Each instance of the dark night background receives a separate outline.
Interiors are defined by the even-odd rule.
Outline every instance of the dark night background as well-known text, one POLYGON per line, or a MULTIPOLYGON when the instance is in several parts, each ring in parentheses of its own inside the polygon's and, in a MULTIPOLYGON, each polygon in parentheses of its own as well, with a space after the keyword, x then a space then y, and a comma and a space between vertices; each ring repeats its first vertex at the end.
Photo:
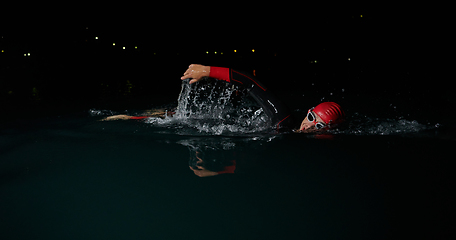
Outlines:
POLYGON ((373 115, 392 117, 402 116, 414 119, 427 116, 432 112, 432 120, 442 122, 448 121, 448 109, 455 102, 449 87, 445 87, 439 75, 444 67, 445 45, 445 20, 436 14, 418 12, 414 13, 398 11, 394 13, 368 14, 361 11, 343 14, 311 14, 312 10, 270 7, 264 10, 245 8, 221 9, 209 9, 203 8, 186 12, 185 7, 175 11, 164 8, 147 8, 135 6, 133 11, 92 10, 89 14, 74 10, 72 17, 65 14, 50 15, 31 10, 2 21, 0 45, 0 109, 8 118, 21 116, 59 114, 86 111, 91 108, 104 109, 143 109, 170 103, 175 100, 180 89, 180 77, 190 63, 230 67, 250 72, 255 70, 256 76, 293 108, 307 108, 317 104, 321 99, 340 101, 350 113, 368 111, 373 115))
MULTIPOLYGON (((28 222, 28 209, 37 212, 51 210, 49 216, 60 209, 67 210, 69 203, 63 202, 55 208, 47 199, 46 192, 57 198, 63 195, 56 189, 66 187, 67 182, 53 181, 71 170, 74 162, 83 162, 94 174, 87 180, 77 167, 67 181, 78 190, 87 186, 94 191, 93 195, 111 201, 110 196, 96 190, 105 182, 96 180, 115 172, 108 170, 112 166, 124 175, 124 155, 130 168, 141 168, 150 180, 159 179, 164 169, 177 169, 173 161, 149 161, 150 155, 157 149, 158 156, 188 156, 187 149, 174 143, 185 138, 179 135, 142 133, 122 134, 117 127, 120 121, 111 123, 111 132, 84 126, 66 131, 65 126, 47 126, 41 131, 24 134, 37 118, 37 129, 50 119, 49 124, 69 121, 74 114, 96 124, 97 118, 86 118, 90 109, 122 111, 127 110, 142 110, 175 104, 181 87, 180 77, 191 63, 228 67, 252 73, 294 110, 305 111, 323 101, 336 101, 343 106, 348 117, 357 113, 366 120, 391 118, 396 125, 400 118, 433 128, 425 134, 382 136, 342 136, 339 141, 316 142, 302 134, 284 134, 283 140, 270 143, 272 147, 263 153, 255 150, 252 154, 260 154, 275 172, 266 178, 282 192, 297 188, 293 176, 302 170, 309 175, 299 173, 304 180, 317 176, 311 169, 330 169, 331 176, 351 179, 352 165, 368 169, 366 176, 372 172, 371 178, 385 185, 385 196, 385 212, 392 229, 384 229, 393 239, 414 236, 444 236, 454 229, 449 224, 454 215, 451 193, 452 186, 450 162, 454 140, 454 105, 456 101, 451 84, 452 76, 443 74, 450 65, 448 16, 428 9, 419 10, 409 6, 406 10, 384 11, 376 8, 376 13, 356 10, 345 13, 342 7, 338 14, 315 13, 315 8, 288 3, 270 6, 224 3, 211 7, 199 2, 188 2, 189 7, 176 2, 109 3, 96 9, 92 3, 73 2, 48 5, 38 3, 23 10, 22 6, 13 9, 6 7, 0 21, 0 130, 11 126, 21 131, 6 131, 5 146, 11 146, 13 154, 5 164, 25 170, 21 161, 30 156, 30 166, 41 166, 31 170, 43 174, 43 185, 26 185, 33 189, 23 196, 38 196, 51 204, 36 210, 25 197, 11 208, 11 216, 18 222, 28 222), (60 163, 46 163, 51 154, 70 158, 60 163), (292 174, 284 180, 275 173, 292 166, 292 174), (45 176, 45 165, 55 166, 57 175, 45 176), (294 159, 310 157, 309 161, 291 162, 286 154, 294 159), (317 159, 319 149, 330 157, 317 159), (161 142, 163 138, 171 138, 172 144, 161 142), (148 166, 159 174, 155 176, 147 170, 148 166), (16 215, 15 209, 23 210, 23 215, 16 215), (302 143, 310 144, 308 148, 301 148, 302 143)), ((176 177, 183 181, 161 185, 166 196, 170 186, 194 196, 207 186, 217 195, 220 181, 188 182, 185 175, 178 171, 164 179, 176 177)), ((148 199, 155 194, 151 191, 139 198, 136 183, 143 180, 134 175, 136 170, 118 178, 120 186, 132 186, 133 197, 125 195, 129 206, 149 218, 141 205, 136 206, 135 199, 148 199)), ((281 203, 293 213, 299 210, 285 198, 265 186, 266 203, 281 203)), ((102 215, 91 219, 73 219, 82 226, 97 227, 112 215, 102 215)), ((252 199, 252 206, 262 205, 256 199, 254 188, 246 184, 245 191, 252 199)), ((190 217, 187 221, 189 226, 216 220, 190 217)), ((21 193, 12 188, 9 202, 13 204, 21 193)), ((196 214, 209 211, 190 201, 196 214)), ((158 200, 171 209, 174 202, 164 202, 175 194, 158 200)), ((183 233, 198 236, 204 227, 183 233)), ((78 226, 72 226, 58 231, 78 231, 78 226)), ((20 232, 22 226, 12 226, 10 233, 20 232)), ((234 186, 226 182, 231 192, 238 194, 234 186)), ((45 221, 38 215, 29 222, 45 221)), ((349 220, 344 221, 337 227, 352 224, 349 220)), ((188 173, 186 158, 182 168, 188 173)), ((102 234, 105 229, 97 229, 92 232, 102 234)), ((149 185, 146 180, 138 186, 149 185)))

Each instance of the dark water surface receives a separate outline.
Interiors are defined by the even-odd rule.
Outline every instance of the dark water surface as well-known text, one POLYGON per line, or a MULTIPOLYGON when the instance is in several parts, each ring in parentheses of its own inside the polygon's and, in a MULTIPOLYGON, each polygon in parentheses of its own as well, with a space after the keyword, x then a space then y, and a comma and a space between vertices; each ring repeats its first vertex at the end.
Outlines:
MULTIPOLYGON (((51 17, 52 24, 43 22, 46 14, 36 11, 39 15, 20 27, 9 18, 0 36, 0 240, 21 239, 308 239, 454 239, 453 159, 456 136, 454 107, 456 102, 454 91, 445 81, 448 77, 442 74, 448 64, 444 57, 449 48, 445 14, 433 16, 429 10, 360 15, 332 14, 304 14, 285 5, 286 17, 274 18, 280 7, 275 5, 270 11, 236 9, 236 18, 211 10, 199 15, 177 14, 173 5, 171 15, 177 25, 162 24, 164 15, 140 14, 135 4, 134 13, 144 19, 129 19, 119 16, 120 11, 99 25, 79 16, 69 21, 51 17), (230 100, 234 93, 227 86, 207 85, 194 88, 180 101, 181 75, 191 63, 232 68, 253 74, 282 100, 301 121, 307 110, 323 101, 335 101, 343 107, 348 117, 347 124, 326 134, 274 133, 267 127, 263 112, 247 102, 230 100), (116 114, 141 114, 146 109, 181 107, 174 118, 103 122, 102 118, 116 114), (215 170, 236 162, 235 173, 199 178, 189 167, 200 157, 215 170), (199 27, 210 29, 198 35, 199 27)), ((26 18, 30 15, 21 10, 17 17, 26 18)))
MULTIPOLYGON (((266 65, 257 69, 257 77, 273 90, 293 111, 295 115, 303 117, 308 109, 323 101, 334 101, 343 105, 349 121, 343 128, 331 130, 329 135, 275 133, 266 127, 264 113, 253 105, 229 100, 233 93, 229 86, 203 85, 189 89, 185 98, 178 98, 181 87, 180 75, 194 59, 179 65, 163 63, 155 68, 137 59, 126 65, 127 59, 113 65, 99 66, 96 60, 90 69, 83 64, 56 68, 52 65, 29 63, 34 67, 10 68, 3 71, 2 114, 0 129, 0 239, 398 239, 411 238, 444 239, 452 234, 451 218, 453 218, 451 164, 455 139, 452 92, 438 84, 415 84, 422 81, 437 81, 436 77, 407 69, 392 71, 386 65, 372 67, 346 63, 338 65, 300 64, 302 63, 266 65), (236 162, 235 173, 199 179, 189 167, 199 152, 205 161, 236 162), (143 110, 163 106, 167 108, 179 106, 181 111, 172 118, 154 118, 143 121, 128 121, 100 122, 102 118, 116 114, 140 114, 143 110), (300 71, 285 73, 290 67, 300 71)), ((243 65, 250 65, 247 58, 243 65)))
POLYGON ((85 113, 77 115, 18 121, 1 130, 0 175, 0 231, 5 239, 400 239, 412 237, 439 239, 449 235, 451 228, 448 224, 454 213, 449 191, 453 183, 450 177, 450 165, 454 141, 441 137, 436 129, 389 135, 371 134, 335 134, 332 138, 301 134, 266 134, 234 135, 195 134, 196 130, 183 133, 181 125, 162 125, 133 121, 100 122, 101 117, 85 113), (189 168, 189 158, 193 153, 191 147, 207 148, 207 155, 236 159, 236 173, 204 178, 197 177, 189 168))

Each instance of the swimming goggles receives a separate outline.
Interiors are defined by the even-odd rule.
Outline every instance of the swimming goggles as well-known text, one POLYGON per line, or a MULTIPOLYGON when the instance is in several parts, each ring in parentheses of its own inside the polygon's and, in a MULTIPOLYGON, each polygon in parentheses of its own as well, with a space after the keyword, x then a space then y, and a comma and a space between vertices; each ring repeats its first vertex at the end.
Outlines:
POLYGON ((316 129, 318 129, 318 130, 323 128, 327 125, 326 124, 319 122, 316 121, 316 117, 314 113, 313 111, 312 113, 313 108, 311 109, 309 109, 307 115, 307 119, 309 122, 313 122, 315 125, 316 129))

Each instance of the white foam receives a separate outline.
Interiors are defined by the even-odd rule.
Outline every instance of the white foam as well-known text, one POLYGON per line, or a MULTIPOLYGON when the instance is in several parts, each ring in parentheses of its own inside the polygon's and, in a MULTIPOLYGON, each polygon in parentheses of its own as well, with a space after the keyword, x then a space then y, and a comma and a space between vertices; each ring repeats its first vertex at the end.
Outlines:
POLYGON ((356 135, 390 135, 399 134, 414 133, 419 132, 425 130, 434 128, 434 126, 422 124, 415 120, 408 120, 400 118, 396 119, 384 118, 386 119, 378 118, 374 118, 357 113, 355 113, 348 121, 348 127, 342 129, 338 129, 330 130, 331 133, 339 134, 356 135))
POLYGON ((263 110, 252 101, 244 99, 236 108, 231 101, 232 94, 238 90, 223 84, 198 83, 190 85, 183 80, 181 91, 178 98, 178 106, 173 117, 165 117, 164 119, 156 118, 149 118, 145 122, 158 126, 170 126, 176 129, 181 129, 184 134, 188 134, 193 130, 183 128, 188 128, 192 129, 200 134, 217 135, 243 133, 241 134, 260 132, 269 128, 268 119, 263 110))

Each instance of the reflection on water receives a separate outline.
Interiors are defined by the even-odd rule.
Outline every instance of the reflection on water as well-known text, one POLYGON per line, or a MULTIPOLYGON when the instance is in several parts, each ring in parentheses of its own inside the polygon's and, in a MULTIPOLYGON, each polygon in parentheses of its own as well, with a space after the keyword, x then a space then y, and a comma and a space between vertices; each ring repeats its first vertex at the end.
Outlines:
POLYGON ((176 143, 188 147, 190 156, 189 159, 189 167, 197 176, 202 177, 214 176, 229 173, 234 173, 236 168, 236 158, 234 152, 240 150, 239 145, 236 149, 236 145, 235 141, 229 138, 215 139, 204 139, 193 138, 189 139, 181 140, 176 143))

